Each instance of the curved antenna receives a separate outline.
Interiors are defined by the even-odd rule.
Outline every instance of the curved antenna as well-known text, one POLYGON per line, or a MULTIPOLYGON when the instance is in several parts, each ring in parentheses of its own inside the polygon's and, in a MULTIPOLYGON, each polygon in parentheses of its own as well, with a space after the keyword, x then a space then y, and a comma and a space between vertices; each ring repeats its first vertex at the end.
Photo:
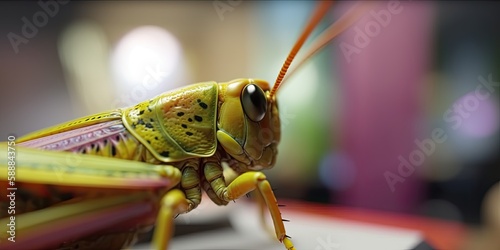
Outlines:
POLYGON ((285 82, 298 69, 314 55, 325 46, 332 40, 349 27, 371 8, 373 7, 371 3, 362 3, 358 2, 353 6, 335 22, 320 34, 312 44, 298 64, 294 65, 290 70, 287 76, 282 80, 285 82))
POLYGON ((298 52, 310 34, 312 32, 319 22, 324 16, 329 8, 333 3, 333 1, 321 1, 311 19, 299 38, 290 52, 281 69, 278 75, 274 85, 269 96, 273 97, 281 84, 284 77, 289 67, 295 56, 298 52))

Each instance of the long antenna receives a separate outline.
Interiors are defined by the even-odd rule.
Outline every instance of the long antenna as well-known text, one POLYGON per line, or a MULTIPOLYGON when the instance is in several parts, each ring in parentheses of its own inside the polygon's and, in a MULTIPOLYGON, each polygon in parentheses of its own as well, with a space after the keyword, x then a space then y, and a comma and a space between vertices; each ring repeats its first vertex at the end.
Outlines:
POLYGON ((283 80, 283 82, 293 75, 295 71, 299 68, 321 49, 325 46, 332 40, 349 27, 371 8, 373 8, 373 3, 362 3, 358 2, 352 7, 335 22, 332 24, 317 37, 315 41, 311 44, 309 49, 305 53, 305 55, 300 59, 298 64, 294 65, 290 70, 287 76, 283 80))
POLYGON ((278 75, 274 85, 269 96, 273 97, 277 90, 281 84, 284 77, 291 63, 298 52, 310 34, 321 20, 324 16, 329 8, 333 3, 333 1, 321 1, 311 19, 299 38, 290 52, 281 69, 278 75))

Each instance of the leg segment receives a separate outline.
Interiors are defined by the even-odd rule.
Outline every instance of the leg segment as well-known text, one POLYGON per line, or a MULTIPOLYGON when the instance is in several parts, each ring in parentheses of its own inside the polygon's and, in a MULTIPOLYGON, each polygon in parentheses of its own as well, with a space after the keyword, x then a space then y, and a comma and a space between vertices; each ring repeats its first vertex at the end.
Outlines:
POLYGON ((267 206, 263 196, 262 195, 258 190, 254 190, 252 193, 253 198, 256 202, 258 206, 262 227, 267 231, 269 235, 273 238, 275 237, 275 233, 272 227, 268 226, 266 218, 266 212, 267 206))
POLYGON ((153 242, 155 249, 160 250, 166 249, 171 238, 172 237, 174 216, 180 213, 183 213, 188 211, 190 205, 183 192, 177 189, 175 189, 170 191, 162 198, 160 210, 158 214, 156 226, 153 237, 153 242))
MULTIPOLYGON (((20 182, 52 185, 61 186, 84 187, 104 189, 115 189, 140 190, 162 188, 171 188, 177 185, 180 178, 180 172, 174 166, 156 165, 140 162, 102 157, 90 155, 78 155, 70 152, 46 151, 31 148, 17 147, 16 168, 16 182, 20 182)), ((7 144, 0 144, 0 167, 7 169, 7 144)), ((7 171, 0 171, 0 180, 8 180, 7 171)))
POLYGON ((200 179, 197 166, 188 162, 182 170, 181 187, 184 192, 189 203, 189 207, 188 211, 190 211, 198 206, 201 202, 201 196, 200 179))
POLYGON ((264 174, 260 172, 247 172, 239 176, 227 186, 224 181, 222 175, 222 168, 215 164, 207 163, 204 167, 205 178, 207 179, 216 195, 221 199, 228 202, 239 198, 256 189, 259 191, 262 196, 264 201, 270 212, 273 222, 277 239, 284 244, 288 250, 293 250, 295 249, 292 242, 286 237, 286 233, 276 199, 271 188, 271 187, 264 174))
POLYGON ((166 249, 172 236, 174 224, 173 220, 175 215, 188 212, 197 207, 201 201, 200 179, 196 170, 196 165, 193 165, 187 162, 182 171, 182 177, 180 181, 180 186, 183 191, 177 189, 171 190, 162 198, 160 208, 157 219, 156 228, 154 233, 153 240, 156 249, 161 250, 166 249))

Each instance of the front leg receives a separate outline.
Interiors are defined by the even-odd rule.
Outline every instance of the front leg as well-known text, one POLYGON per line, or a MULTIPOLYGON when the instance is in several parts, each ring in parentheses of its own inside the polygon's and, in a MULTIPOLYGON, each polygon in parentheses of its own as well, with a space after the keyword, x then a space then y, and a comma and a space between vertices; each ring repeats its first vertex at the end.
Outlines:
POLYGON ((263 173, 252 171, 244 173, 236 178, 233 182, 226 186, 222 174, 223 170, 221 166, 213 162, 209 162, 204 165, 204 174, 207 181, 218 198, 226 202, 237 199, 256 189, 260 192, 270 212, 273 222, 277 239, 284 244, 288 250, 295 250, 294 246, 290 239, 287 238, 281 214, 276 199, 269 183, 263 173))

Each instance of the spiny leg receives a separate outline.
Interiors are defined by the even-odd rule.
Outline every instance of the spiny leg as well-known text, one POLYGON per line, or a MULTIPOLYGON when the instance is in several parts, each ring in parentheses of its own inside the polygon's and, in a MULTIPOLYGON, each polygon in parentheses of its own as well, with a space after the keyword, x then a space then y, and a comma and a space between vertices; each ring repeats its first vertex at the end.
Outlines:
POLYGON ((262 196, 265 203, 269 209, 273 222, 277 239, 284 244, 288 250, 295 250, 294 246, 290 239, 287 238, 280 211, 277 202, 270 185, 263 173, 250 171, 239 176, 227 186, 224 181, 222 173, 222 167, 212 162, 207 162, 204 167, 204 173, 207 180, 210 184, 213 190, 219 198, 225 201, 229 201, 237 199, 256 189, 259 191, 262 196))
POLYGON ((252 193, 252 197, 256 202, 258 206, 261 223, 262 226, 271 237, 273 238, 275 237, 275 233, 272 227, 271 227, 267 224, 266 213, 267 206, 263 196, 262 195, 258 190, 254 190, 252 193))
POLYGON ((223 198, 226 200, 232 200, 237 199, 256 188, 262 196, 265 203, 269 209, 273 223, 275 228, 276 236, 280 242, 282 242, 288 250, 296 250, 292 242, 287 236, 279 208, 275 197, 269 182, 264 174, 260 172, 248 172, 241 175, 237 178, 227 187, 223 198))

